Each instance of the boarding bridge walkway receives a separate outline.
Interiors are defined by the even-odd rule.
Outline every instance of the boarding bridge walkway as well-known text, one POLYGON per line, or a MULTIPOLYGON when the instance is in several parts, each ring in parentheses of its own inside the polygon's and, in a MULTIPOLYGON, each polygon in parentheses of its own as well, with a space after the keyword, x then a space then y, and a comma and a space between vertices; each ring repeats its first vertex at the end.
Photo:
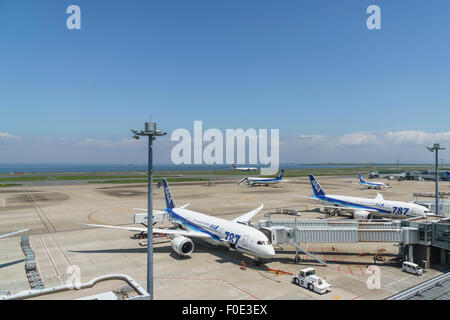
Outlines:
POLYGON ((302 219, 281 219, 273 220, 269 218, 269 220, 261 220, 251 225, 260 230, 267 235, 273 245, 277 245, 285 243, 292 245, 296 249, 295 262, 300 260, 298 253, 300 251, 322 264, 327 265, 325 261, 303 249, 300 245, 302 243, 346 243, 369 242, 401 242, 408 245, 411 241, 415 241, 412 236, 417 229, 401 227, 400 221, 375 221, 373 220, 369 222, 352 220, 302 219))
POLYGON ((359 221, 316 219, 270 219, 257 222, 251 225, 260 230, 268 236, 273 245, 277 245, 286 243, 295 247, 297 251, 299 250, 325 265, 326 263, 300 247, 301 243, 347 243, 370 242, 401 242, 405 244, 410 243, 411 232, 417 229, 401 227, 400 221, 375 221, 365 222, 359 221))
POLYGON ((403 242, 407 242, 405 230, 410 228, 402 228, 399 221, 367 222, 318 219, 285 219, 273 220, 261 220, 253 225, 255 228, 270 231, 271 239, 273 245, 285 243, 346 243, 369 242, 403 242))

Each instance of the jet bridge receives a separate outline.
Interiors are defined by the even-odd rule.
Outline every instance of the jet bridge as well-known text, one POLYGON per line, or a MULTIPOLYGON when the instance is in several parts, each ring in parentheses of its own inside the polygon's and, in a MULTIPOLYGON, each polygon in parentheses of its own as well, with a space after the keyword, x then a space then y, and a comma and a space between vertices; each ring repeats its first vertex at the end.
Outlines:
POLYGON ((293 244, 304 243, 346 243, 369 242, 403 242, 403 229, 399 221, 365 222, 355 221, 316 219, 280 219, 278 220, 262 220, 256 223, 254 227, 263 231, 269 235, 273 245, 285 243, 293 244))
POLYGON ((410 228, 401 228, 401 221, 378 221, 364 222, 353 220, 301 219, 284 219, 274 220, 271 219, 258 222, 252 225, 267 235, 273 245, 277 245, 285 243, 292 245, 296 248, 296 260, 297 262, 299 250, 326 266, 326 262, 308 252, 300 247, 300 243, 347 243, 370 242, 397 242, 407 244, 414 240, 411 235, 411 231, 418 231, 410 228))

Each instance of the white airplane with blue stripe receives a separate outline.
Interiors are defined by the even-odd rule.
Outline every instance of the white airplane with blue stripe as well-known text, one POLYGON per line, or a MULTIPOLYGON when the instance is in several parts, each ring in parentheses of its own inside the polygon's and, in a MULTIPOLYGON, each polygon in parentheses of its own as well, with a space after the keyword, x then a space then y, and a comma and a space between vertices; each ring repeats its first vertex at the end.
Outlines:
POLYGON ((327 195, 313 175, 309 175, 310 180, 314 195, 310 198, 324 203, 331 204, 323 207, 329 208, 333 208, 351 212, 354 218, 360 220, 364 220, 371 219, 374 215, 401 218, 409 216, 416 217, 425 217, 432 214, 428 208, 420 205, 406 202, 385 200, 379 192, 375 198, 365 198, 336 195, 327 195))
POLYGON ((248 177, 241 180, 238 184, 239 185, 240 185, 246 182, 249 185, 257 186, 258 185, 263 185, 276 184, 281 182, 284 174, 285 169, 282 169, 278 175, 274 178, 253 177, 248 177))
POLYGON ((374 188, 374 189, 389 188, 389 186, 387 186, 382 182, 369 182, 365 181, 362 177, 362 175, 357 176, 359 177, 360 183, 358 184, 360 184, 369 188, 369 189, 374 188))
MULTIPOLYGON (((171 222, 179 229, 167 229, 153 228, 153 233, 172 235, 172 247, 175 252, 181 256, 188 256, 194 251, 194 244, 191 238, 199 238, 211 244, 225 246, 251 256, 258 258, 258 262, 264 258, 272 258, 275 254, 274 249, 267 237, 260 231, 248 225, 250 219, 263 209, 263 205, 253 210, 230 221, 201 213, 185 209, 186 206, 178 207, 176 206, 166 180, 167 179, 163 179, 164 190, 166 206, 164 210, 169 216, 171 222)), ((82 224, 88 226, 118 229, 134 231, 147 232, 147 228, 137 227, 124 227, 104 225, 88 224, 82 224)))
POLYGON ((28 231, 30 229, 23 229, 25 230, 21 230, 5 234, 0 235, 0 239, 3 238, 17 234, 28 231))

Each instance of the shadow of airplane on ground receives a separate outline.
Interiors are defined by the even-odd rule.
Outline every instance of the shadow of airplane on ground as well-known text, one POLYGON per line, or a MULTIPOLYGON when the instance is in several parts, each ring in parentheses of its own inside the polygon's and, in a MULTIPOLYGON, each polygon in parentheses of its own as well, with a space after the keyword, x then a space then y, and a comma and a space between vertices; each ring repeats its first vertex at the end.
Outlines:
POLYGON ((14 265, 21 263, 25 261, 25 259, 21 259, 14 261, 3 264, 0 264, 0 269, 8 267, 14 265))
MULTIPOLYGON (((233 263, 241 267, 241 262, 244 261, 247 268, 250 268, 260 270, 266 270, 267 268, 263 266, 256 266, 253 257, 245 255, 240 252, 221 246, 217 246, 211 245, 198 239, 192 239, 194 243, 194 249, 193 256, 197 253, 209 253, 216 256, 218 259, 214 261, 222 264, 225 263, 233 263)), ((68 250, 69 252, 76 253, 115 253, 119 254, 134 253, 140 253, 145 254, 147 251, 147 247, 143 247, 139 248, 130 248, 110 249, 88 250, 68 250)), ((184 260, 193 258, 189 256, 185 257, 181 256, 174 252, 170 244, 162 243, 161 245, 157 244, 154 244, 153 251, 155 253, 163 253, 167 254, 172 258, 176 260, 184 260)), ((265 262, 269 262, 275 259, 266 259, 265 262)))
MULTIPOLYGON (((243 260, 247 268, 261 271, 262 270, 267 271, 267 266, 264 264, 260 266, 255 265, 255 259, 252 257, 235 250, 220 246, 215 246, 198 239, 192 239, 194 243, 194 249, 193 256, 197 253, 208 253, 217 257, 216 262, 221 264, 226 263, 232 263, 240 267, 243 260)), ((310 257, 297 263, 294 262, 295 250, 277 250, 275 258, 265 259, 265 263, 276 262, 287 265, 304 265, 317 266, 322 265, 310 257), (289 253, 291 257, 286 257, 289 253)), ((360 262, 340 260, 330 260, 329 257, 340 256, 359 256, 359 253, 338 252, 330 251, 325 251, 325 258, 328 265, 347 265, 364 266, 372 263, 372 260, 365 262, 360 262)), ((110 253, 125 254, 129 253, 134 254, 146 254, 148 248, 144 247, 138 247, 136 248, 104 249, 94 250, 68 250, 69 252, 78 253, 110 253)), ((153 252, 166 254, 176 260, 184 260, 191 259, 191 256, 181 256, 174 252, 169 242, 155 243, 154 244, 153 252)), ((391 265, 396 265, 399 263, 391 259, 386 261, 377 261, 377 264, 386 266, 391 265)), ((317 255, 320 259, 324 259, 322 251, 309 251, 312 255, 317 255)), ((389 256, 394 258, 397 255, 389 253, 383 253, 383 256, 389 256)), ((304 253, 299 252, 300 257, 304 257, 304 253)))

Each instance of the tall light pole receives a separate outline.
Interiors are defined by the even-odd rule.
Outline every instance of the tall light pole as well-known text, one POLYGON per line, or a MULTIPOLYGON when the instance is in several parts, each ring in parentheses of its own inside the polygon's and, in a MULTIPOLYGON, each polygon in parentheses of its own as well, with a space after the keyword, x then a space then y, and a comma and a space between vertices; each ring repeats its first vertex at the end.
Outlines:
POLYGON ((436 200, 435 207, 435 214, 439 216, 439 191, 438 187, 439 177, 438 168, 439 164, 438 159, 438 151, 441 150, 445 150, 445 148, 441 148, 439 143, 435 143, 433 147, 427 147, 427 149, 431 152, 435 152, 435 196, 436 200))
POLYGON ((140 136, 149 136, 148 149, 148 199, 147 222, 147 268, 147 291, 150 295, 150 299, 153 300, 154 299, 153 288, 153 213, 152 197, 153 175, 153 149, 152 151, 153 144, 153 140, 155 140, 157 136, 161 136, 166 135, 166 133, 158 130, 156 130, 156 122, 145 122, 145 131, 132 129, 131 130, 134 139, 138 140, 140 136))

